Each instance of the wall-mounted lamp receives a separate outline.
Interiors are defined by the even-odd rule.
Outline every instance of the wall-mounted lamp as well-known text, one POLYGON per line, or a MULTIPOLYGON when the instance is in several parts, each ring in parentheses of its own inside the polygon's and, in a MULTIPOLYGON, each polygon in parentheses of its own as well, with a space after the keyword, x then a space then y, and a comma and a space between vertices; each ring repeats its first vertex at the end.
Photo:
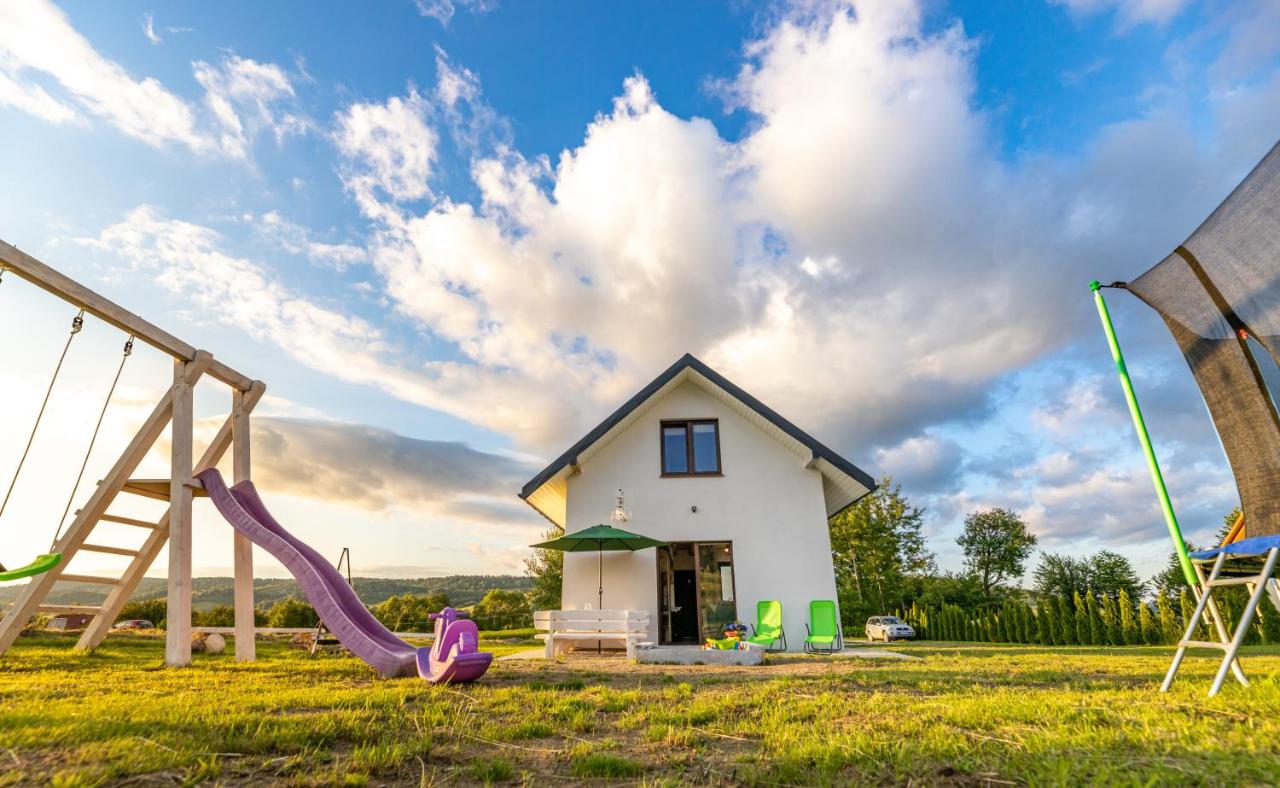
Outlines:
POLYGON ((626 523, 629 519, 629 515, 624 506, 623 491, 619 487, 615 508, 610 517, 611 522, 617 524, 626 523))

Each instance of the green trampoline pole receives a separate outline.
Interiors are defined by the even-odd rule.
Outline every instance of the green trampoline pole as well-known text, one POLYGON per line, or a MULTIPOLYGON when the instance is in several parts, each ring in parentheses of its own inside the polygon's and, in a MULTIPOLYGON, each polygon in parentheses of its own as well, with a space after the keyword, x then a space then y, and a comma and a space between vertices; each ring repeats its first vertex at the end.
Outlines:
POLYGON ((1152 479, 1170 536, 1173 542, 1185 580, 1192 589, 1197 588, 1197 580, 1150 438, 1142 416, 1105 301, 1102 296, 1100 283, 1094 280, 1090 285, 1122 387, 1135 429, 1144 452, 1152 479))

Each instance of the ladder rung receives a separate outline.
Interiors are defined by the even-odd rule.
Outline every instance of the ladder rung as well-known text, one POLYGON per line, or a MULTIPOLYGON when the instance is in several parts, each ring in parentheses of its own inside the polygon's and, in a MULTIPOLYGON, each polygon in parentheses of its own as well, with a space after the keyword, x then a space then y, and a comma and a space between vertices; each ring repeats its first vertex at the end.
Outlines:
POLYGON ((122 516, 107 514, 103 514, 99 519, 103 521, 149 529, 155 529, 158 527, 157 523, 122 516))
POLYGON ((1206 584, 1211 587, 1229 586, 1251 584, 1261 582, 1261 576, 1257 575, 1248 576, 1220 578, 1215 580, 1210 581, 1206 584))
POLYGON ((41 604, 36 607, 38 612, 57 614, 67 614, 96 615, 101 612, 101 608, 94 606, 66 605, 50 604, 41 604))
POLYGON ((1226 650, 1231 645, 1228 643, 1210 641, 1202 641, 1188 640, 1179 642, 1179 647, 1196 648, 1210 648, 1226 650))
POLYGON ((138 551, 132 549, 110 546, 85 543, 81 545, 80 549, 95 552, 112 554, 133 557, 138 555, 138 551))
POLYGON ((108 585, 116 585, 120 582, 120 578, 113 578, 96 576, 69 574, 63 573, 56 578, 62 581, 73 582, 94 583, 108 585))

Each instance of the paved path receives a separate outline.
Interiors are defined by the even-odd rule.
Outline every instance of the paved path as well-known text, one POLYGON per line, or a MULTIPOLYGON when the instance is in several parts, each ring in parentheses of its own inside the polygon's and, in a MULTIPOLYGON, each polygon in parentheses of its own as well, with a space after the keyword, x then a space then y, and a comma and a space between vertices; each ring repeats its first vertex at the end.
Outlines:
POLYGON ((545 649, 541 647, 533 649, 512 653, 499 657, 498 661, 530 660, 545 659, 545 649))
POLYGON ((847 657, 879 659, 920 660, 921 657, 888 650, 883 648, 847 648, 830 656, 838 658, 847 657))

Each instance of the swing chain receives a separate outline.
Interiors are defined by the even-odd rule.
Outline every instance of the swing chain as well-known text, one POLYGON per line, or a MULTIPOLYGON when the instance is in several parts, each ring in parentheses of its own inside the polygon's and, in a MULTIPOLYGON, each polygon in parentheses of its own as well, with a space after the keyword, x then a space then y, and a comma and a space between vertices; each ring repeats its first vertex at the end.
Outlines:
POLYGON ((135 337, 131 334, 124 345, 121 360, 104 402, 93 431, 80 468, 51 543, 50 551, 55 550, 68 516, 82 480, 106 414, 123 371, 127 360, 131 356, 135 337))
POLYGON ((39 428, 64 362, 75 336, 80 332, 83 327, 84 310, 82 308, 72 322, 72 328, 60 355, 47 388, 24 448, 3 499, 0 499, 0 516, 2 516, 12 495, 39 428))

